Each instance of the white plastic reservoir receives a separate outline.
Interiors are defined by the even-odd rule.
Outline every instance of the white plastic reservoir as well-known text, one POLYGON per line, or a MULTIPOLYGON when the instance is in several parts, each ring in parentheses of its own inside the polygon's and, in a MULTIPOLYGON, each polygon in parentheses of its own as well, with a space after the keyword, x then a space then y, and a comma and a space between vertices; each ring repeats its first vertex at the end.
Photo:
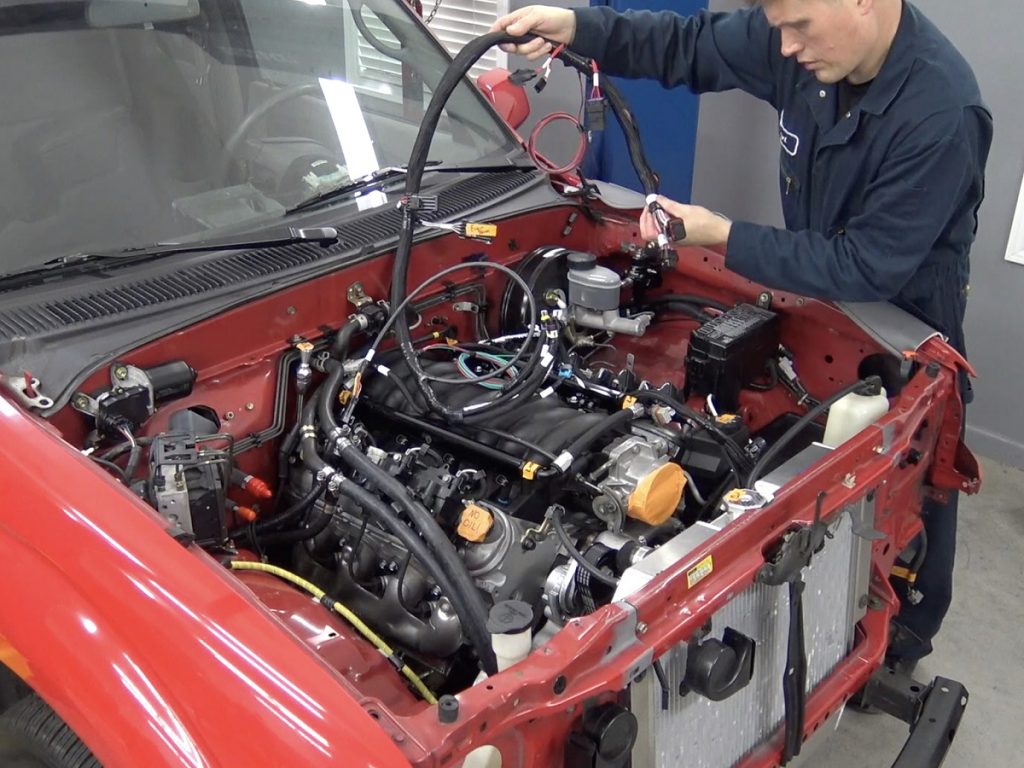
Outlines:
POLYGON ((848 394, 835 403, 829 410, 824 437, 822 443, 831 448, 835 448, 848 440, 879 419, 888 412, 889 403, 885 389, 880 386, 878 393, 873 395, 865 395, 854 393, 848 394))

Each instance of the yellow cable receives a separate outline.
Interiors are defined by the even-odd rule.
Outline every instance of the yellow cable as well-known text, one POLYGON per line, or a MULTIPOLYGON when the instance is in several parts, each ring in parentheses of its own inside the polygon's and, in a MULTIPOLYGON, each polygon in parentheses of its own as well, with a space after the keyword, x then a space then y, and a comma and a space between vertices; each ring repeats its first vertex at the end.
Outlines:
MULTIPOLYGON (((326 593, 310 582, 291 572, 273 565, 248 561, 232 561, 229 566, 234 570, 249 570, 270 573, 307 591, 318 600, 322 600, 326 593)), ((331 600, 331 606, 334 611, 346 619, 353 627, 376 647, 390 661, 394 656, 394 650, 353 612, 340 602, 331 600)), ((436 704, 437 700, 418 675, 407 665, 402 664, 401 671, 429 704, 436 704)))

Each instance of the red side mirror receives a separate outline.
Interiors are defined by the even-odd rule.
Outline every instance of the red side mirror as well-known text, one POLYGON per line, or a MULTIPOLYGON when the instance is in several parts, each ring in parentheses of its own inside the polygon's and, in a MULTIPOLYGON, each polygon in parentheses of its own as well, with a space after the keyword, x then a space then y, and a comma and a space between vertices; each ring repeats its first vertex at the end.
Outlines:
POLYGON ((477 86, 492 104, 498 113, 514 128, 518 128, 526 120, 530 111, 529 102, 524 86, 511 82, 509 70, 499 68, 484 73, 477 78, 477 86))

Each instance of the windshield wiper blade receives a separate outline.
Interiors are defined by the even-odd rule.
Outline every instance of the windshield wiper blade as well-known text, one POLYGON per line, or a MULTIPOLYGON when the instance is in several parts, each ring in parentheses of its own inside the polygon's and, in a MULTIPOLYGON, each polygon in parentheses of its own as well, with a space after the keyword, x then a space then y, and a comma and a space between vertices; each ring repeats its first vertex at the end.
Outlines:
POLYGON ((81 271, 112 262, 135 262, 180 253, 193 253, 264 248, 306 242, 312 242, 327 246, 340 240, 337 229, 330 227, 300 228, 292 227, 287 230, 288 234, 276 237, 214 241, 198 241, 194 243, 162 242, 146 246, 132 247, 110 252, 78 252, 52 259, 39 265, 9 273, 0 276, 0 287, 9 288, 34 283, 54 275, 81 271))

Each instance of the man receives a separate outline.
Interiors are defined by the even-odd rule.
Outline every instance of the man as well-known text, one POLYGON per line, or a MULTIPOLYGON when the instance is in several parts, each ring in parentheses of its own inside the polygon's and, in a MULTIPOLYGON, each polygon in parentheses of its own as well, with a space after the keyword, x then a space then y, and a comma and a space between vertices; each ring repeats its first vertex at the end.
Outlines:
MULTIPOLYGON (((687 19, 671 12, 616 12, 606 7, 566 10, 531 5, 501 19, 494 26, 513 35, 542 35, 510 50, 536 59, 551 50, 551 41, 566 43, 576 52, 594 58, 607 74, 658 79, 666 88, 684 84, 699 93, 739 88, 772 104, 780 116, 780 191, 787 230, 727 220, 706 209, 662 199, 664 209, 685 221, 688 245, 725 245, 727 267, 764 285, 823 299, 853 301, 890 301, 940 330, 961 353, 965 350, 963 323, 969 275, 968 255, 975 233, 993 124, 970 68, 950 42, 914 6, 901 0, 763 0, 734 13, 702 13, 687 19)), ((951 601, 957 501, 955 494, 948 504, 925 502, 928 553, 916 585, 924 597, 918 605, 903 605, 889 648, 889 661, 908 671, 928 652, 951 601)), ((647 212, 641 217, 641 232, 650 239, 658 233, 647 212)))

